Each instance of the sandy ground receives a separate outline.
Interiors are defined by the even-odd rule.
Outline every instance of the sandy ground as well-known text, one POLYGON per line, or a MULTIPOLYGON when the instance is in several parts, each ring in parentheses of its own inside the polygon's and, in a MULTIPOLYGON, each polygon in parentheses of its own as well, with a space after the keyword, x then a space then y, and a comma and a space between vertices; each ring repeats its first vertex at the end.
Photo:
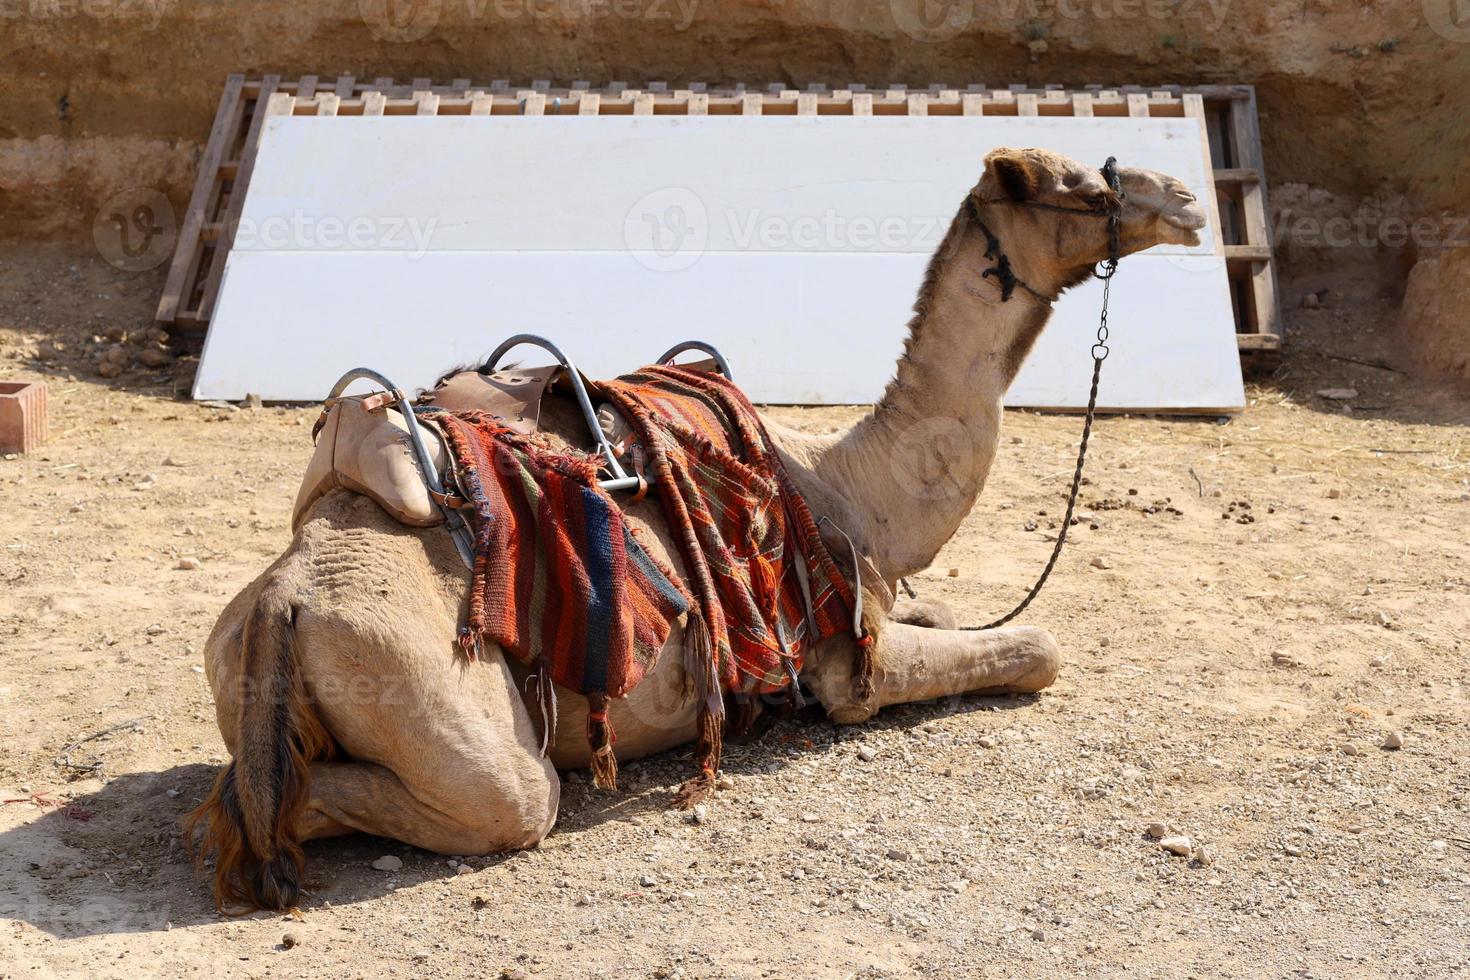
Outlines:
MULTIPOLYGON (((194 362, 138 367, 159 281, 115 272, 93 257, 28 249, 0 252, 0 377, 42 377, 51 384, 52 441, 38 454, 0 463, 0 976, 277 975, 888 977, 892 976, 1445 977, 1470 973, 1470 736, 1466 700, 1470 579, 1470 400, 1395 372, 1325 356, 1397 363, 1389 308, 1295 312, 1296 350, 1276 376, 1251 386, 1249 411, 1233 421, 1130 418, 1099 423, 1081 527, 1029 621, 1053 630, 1068 654, 1059 683, 1039 699, 959 699, 886 711, 869 726, 839 729, 809 712, 726 754, 735 789, 717 795, 702 826, 665 809, 688 764, 680 754, 625 764, 626 791, 608 797, 571 775, 556 832, 535 852, 462 862, 365 836, 312 845, 305 918, 219 916, 181 846, 178 818, 200 799, 223 755, 199 658, 203 641, 222 605, 287 545, 289 508, 308 449, 313 408, 217 409, 182 400, 194 362), (1204 861, 1169 855, 1146 831, 1154 821, 1191 838, 1204 861), (113 342, 125 344, 120 378, 99 379, 94 364, 113 342), (370 869, 386 853, 403 858, 397 873, 370 869), (1337 403, 1315 393, 1345 386, 1359 396, 1337 403)), ((1011 413, 992 483, 959 535, 915 585, 976 623, 1008 607, 1044 561, 1069 471, 1079 420, 1011 413)), ((818 428, 849 422, 854 412, 778 410, 781 419, 818 428)))

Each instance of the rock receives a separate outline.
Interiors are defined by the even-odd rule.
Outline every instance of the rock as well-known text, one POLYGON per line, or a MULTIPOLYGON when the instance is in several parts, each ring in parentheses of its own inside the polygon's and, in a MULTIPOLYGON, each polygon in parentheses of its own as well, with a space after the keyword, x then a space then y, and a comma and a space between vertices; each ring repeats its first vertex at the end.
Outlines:
POLYGON ((197 570, 202 567, 201 563, 197 558, 191 557, 184 557, 179 559, 175 566, 176 570, 197 570))
POLYGON ((1341 489, 1336 488, 1332 488, 1327 491, 1326 496, 1329 499, 1340 499, 1342 495, 1341 489))
POLYGON ((867 745, 860 745, 857 750, 857 754, 862 761, 869 762, 873 761, 879 754, 877 749, 867 745))
POLYGON ((1193 859, 1200 867, 1211 867, 1214 863, 1214 857, 1212 852, 1206 847, 1201 845, 1195 848, 1193 855, 1193 859))
POLYGON ((1030 936, 1034 941, 1041 942, 1045 940, 1045 932, 1039 925, 1028 930, 1030 936))
POLYGON ((1355 756, 1359 755, 1359 750, 1352 742, 1342 743, 1340 750, 1344 755, 1351 756, 1355 756))
POLYGON ((952 567, 948 569, 948 577, 954 578, 958 578, 960 574, 960 569, 956 567, 952 567))
POLYGON ((908 852, 893 847, 886 852, 886 856, 889 860, 898 861, 909 861, 909 856, 908 852))
POLYGON ((689 812, 687 818, 689 822, 697 825, 701 825, 707 822, 708 816, 708 808, 706 804, 701 803, 695 805, 689 812))
POLYGON ((376 870, 388 872, 400 870, 403 866, 403 862, 399 857, 392 855, 385 855, 378 858, 371 863, 371 867, 376 870))
POLYGON ((803 812, 800 817, 800 821, 807 823, 815 823, 820 821, 821 819, 818 814, 810 812, 803 812))
POLYGON ((525 971, 519 968, 514 968, 509 967, 502 969, 500 975, 500 980, 529 980, 528 975, 525 971))
POLYGON ((639 882, 640 886, 645 887, 654 887, 657 883, 657 879, 650 875, 644 875, 640 877, 639 882))
POLYGON ((1163 837, 1159 842, 1162 849, 1171 854, 1178 856, 1189 856, 1193 850, 1192 840, 1185 835, 1163 837))
POLYGON ((138 360, 145 366, 151 368, 161 368, 172 364, 174 359, 172 353, 164 348, 156 347, 144 347, 138 354, 138 360))
POLYGON ((471 908, 478 910, 483 909, 489 906, 490 902, 489 898, 482 894, 475 894, 471 899, 471 908))
POLYGON ((1167 836, 1168 832, 1167 825, 1161 822, 1151 822, 1146 829, 1146 833, 1149 838, 1155 840, 1161 840, 1167 836))
POLYGON ((1102 556, 1095 556, 1090 563, 1092 567, 1104 570, 1111 569, 1113 566, 1110 560, 1102 556))
POLYGON ((295 933, 287 932, 282 936, 281 943, 282 947, 288 950, 300 945, 300 939, 295 933))
POLYGON ((1288 856, 1299 857, 1304 853, 1301 847, 1298 845, 1288 843, 1283 846, 1283 853, 1288 856))
POLYGON ((96 373, 101 377, 107 379, 111 379, 119 377, 123 372, 123 367, 115 362, 104 360, 100 360, 96 366, 96 373))
POLYGON ((253 393, 248 393, 242 403, 242 407, 250 410, 257 411, 263 409, 263 402, 260 395, 253 393))
POLYGON ((1320 297, 1314 292, 1308 292, 1302 299, 1302 307, 1308 309, 1316 309, 1320 307, 1320 297))
POLYGON ((1351 400, 1357 398, 1359 393, 1355 388, 1330 388, 1317 391, 1319 397, 1329 400, 1342 401, 1351 400))
POLYGON ((1398 750, 1403 748, 1404 744, 1404 738, 1401 732, 1395 731, 1390 731, 1385 735, 1381 744, 1383 749, 1388 750, 1398 750))
POLYGON ((724 791, 732 791, 736 788, 734 778, 722 773, 717 777, 715 785, 717 790, 724 791))
POLYGON ((977 745, 980 747, 989 749, 994 747, 998 743, 994 737, 986 735, 987 736, 982 736, 977 739, 977 745))

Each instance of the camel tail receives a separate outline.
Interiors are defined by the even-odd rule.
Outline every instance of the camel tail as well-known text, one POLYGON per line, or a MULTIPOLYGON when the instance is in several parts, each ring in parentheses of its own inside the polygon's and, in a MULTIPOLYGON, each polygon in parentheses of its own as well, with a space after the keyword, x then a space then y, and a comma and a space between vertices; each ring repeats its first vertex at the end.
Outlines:
POLYGON ((281 587, 269 582, 243 626, 239 740, 234 759, 218 776, 208 798, 186 818, 186 840, 198 839, 197 857, 201 863, 213 856, 215 865, 213 886, 216 904, 256 909, 288 909, 299 902, 306 861, 295 829, 308 801, 311 761, 333 755, 334 741, 308 705, 295 648, 295 609, 281 587))

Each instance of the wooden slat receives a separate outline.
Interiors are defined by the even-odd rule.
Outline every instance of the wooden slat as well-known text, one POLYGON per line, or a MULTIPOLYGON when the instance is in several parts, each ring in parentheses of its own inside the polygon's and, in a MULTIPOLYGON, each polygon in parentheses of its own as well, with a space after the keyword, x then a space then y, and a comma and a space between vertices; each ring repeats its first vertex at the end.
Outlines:
POLYGON ((200 234, 206 219, 205 208, 213 195, 219 168, 229 145, 234 142, 245 80, 242 74, 231 74, 227 79, 200 165, 199 174, 181 225, 173 259, 156 315, 158 322, 168 324, 175 322, 185 290, 192 286, 192 279, 199 262, 202 242, 200 234))
POLYGON ((318 75, 304 75, 299 81, 296 87, 296 97, 300 99, 310 99, 315 98, 318 80, 318 75))
MULTIPOLYGON (((198 316, 201 321, 208 321, 213 312, 229 251, 232 247, 256 158, 256 147, 267 116, 271 113, 272 97, 280 86, 280 75, 270 74, 263 77, 251 120, 241 152, 239 173, 231 185, 229 205, 222 219, 225 226, 224 237, 211 260, 210 268, 199 299, 198 316)), ((287 94, 276 102, 277 111, 289 115, 294 99, 287 94)))
MULTIPOLYGON (((1214 244, 1217 255, 1223 250, 1224 244, 1222 240, 1220 214, 1213 172, 1213 168, 1208 168, 1204 174, 1207 184, 1203 200, 1199 202, 1206 212, 1211 227, 1214 231, 1214 244)), ((1203 160, 1211 161, 1208 133, 1205 124, 1205 111, 1203 98, 1196 94, 1187 94, 1182 97, 1182 108, 1186 117, 1195 119, 1199 125, 1199 136, 1203 160)))
POLYGON ((1261 245, 1231 245, 1224 248, 1226 258, 1232 260, 1256 262, 1269 262, 1272 258, 1272 250, 1269 246, 1261 245))
POLYGON ((1260 171, 1253 168, 1220 168, 1214 170, 1214 179, 1217 184, 1236 184, 1259 183, 1261 179, 1260 171))
MULTIPOLYGON (((1274 262, 1270 260, 1272 245, 1264 184, 1258 181, 1241 185, 1241 213, 1244 244, 1265 253, 1266 259, 1254 268, 1250 276, 1256 331, 1281 337, 1282 329, 1274 262)), ((1231 104, 1232 143, 1236 153, 1235 167, 1259 170, 1262 162, 1255 97, 1253 88, 1247 98, 1234 100, 1231 104)))
POLYGON ((339 100, 346 99, 351 99, 355 93, 355 76, 349 75, 342 75, 337 78, 334 91, 339 100))

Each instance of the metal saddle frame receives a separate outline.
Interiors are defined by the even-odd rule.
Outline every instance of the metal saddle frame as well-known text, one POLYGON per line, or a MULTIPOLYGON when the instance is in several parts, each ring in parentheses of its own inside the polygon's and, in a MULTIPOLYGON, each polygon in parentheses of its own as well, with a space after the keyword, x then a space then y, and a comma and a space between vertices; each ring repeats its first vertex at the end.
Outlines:
MULTIPOLYGON (((473 566, 473 535, 458 511, 441 504, 446 488, 426 444, 416 412, 433 410, 431 406, 415 406, 404 391, 379 372, 360 366, 342 375, 331 389, 327 399, 338 398, 354 380, 367 380, 379 385, 393 397, 406 425, 408 436, 425 481, 445 519, 459 555, 467 566, 473 566)), ((546 338, 530 334, 517 334, 503 341, 477 369, 480 373, 492 373, 508 352, 521 345, 535 346, 551 354, 570 380, 576 400, 598 452, 604 459, 612 478, 599 481, 602 488, 610 492, 638 489, 640 478, 627 473, 622 467, 600 424, 580 372, 559 348, 546 338)), ((718 371, 728 379, 733 378, 727 361, 715 347, 702 341, 692 340, 675 345, 657 359, 657 364, 672 364, 674 358, 687 351, 698 351, 712 357, 718 371)))

